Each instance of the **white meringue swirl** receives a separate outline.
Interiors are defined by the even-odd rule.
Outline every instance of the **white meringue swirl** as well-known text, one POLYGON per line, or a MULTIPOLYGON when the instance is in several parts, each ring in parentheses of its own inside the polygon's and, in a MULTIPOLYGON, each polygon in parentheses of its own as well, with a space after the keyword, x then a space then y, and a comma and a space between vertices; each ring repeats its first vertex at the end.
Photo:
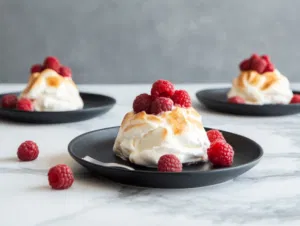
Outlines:
POLYGON ((293 97, 293 93, 290 87, 289 80, 277 70, 276 70, 272 72, 267 72, 263 74, 260 74, 255 71, 242 71, 238 77, 233 80, 231 88, 227 95, 228 99, 229 98, 236 96, 242 97, 245 100, 246 104, 262 105, 267 104, 289 104, 292 97, 293 97))
POLYGON ((84 105, 83 101, 80 96, 79 92, 75 84, 71 78, 63 77, 55 71, 50 69, 46 69, 40 73, 33 73, 31 76, 27 86, 21 94, 19 98, 27 98, 32 99, 35 111, 68 111, 82 109, 84 105))
POLYGON ((144 166, 151 167, 156 167, 161 156, 167 154, 173 154, 177 156, 182 163, 190 163, 202 161, 207 161, 207 150, 210 146, 210 142, 202 125, 202 119, 198 112, 192 108, 182 108, 176 107, 171 111, 164 112, 158 115, 152 115, 141 112, 136 114, 132 112, 127 113, 124 118, 113 147, 115 154, 124 159, 127 159, 133 163, 144 166))

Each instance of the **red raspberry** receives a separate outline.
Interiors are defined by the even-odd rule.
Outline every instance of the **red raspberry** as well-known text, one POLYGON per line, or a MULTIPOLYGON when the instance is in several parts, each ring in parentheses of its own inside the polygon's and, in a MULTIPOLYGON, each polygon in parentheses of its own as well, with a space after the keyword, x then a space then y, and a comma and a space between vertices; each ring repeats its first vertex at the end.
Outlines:
POLYGON ((72 77, 72 72, 70 68, 65 66, 61 66, 63 67, 60 67, 59 72, 60 75, 64 77, 72 77))
POLYGON ((157 80, 157 81, 153 83, 151 91, 151 95, 154 97, 172 97, 175 91, 174 85, 170 82, 166 80, 157 80))
POLYGON ((165 111, 171 111, 173 106, 173 102, 170 98, 162 97, 158 97, 153 101, 151 105, 150 112, 152 114, 158 114, 165 111))
POLYGON ((270 57, 267 55, 261 55, 261 59, 264 59, 268 65, 269 64, 271 63, 270 57))
POLYGON ((24 141, 19 147, 17 153, 18 158, 22 161, 30 161, 34 160, 38 157, 39 153, 39 149, 36 143, 32 141, 24 141))
POLYGON ((218 130, 213 129, 208 131, 207 130, 207 135, 210 142, 212 143, 218 140, 222 140, 225 141, 225 139, 222 133, 218 130))
POLYGON ((182 170, 182 165, 180 161, 175 155, 171 154, 167 154, 162 156, 161 156, 158 162, 158 171, 163 172, 181 172, 182 170))
POLYGON ((274 70, 274 65, 272 63, 268 63, 264 71, 264 73, 267 72, 273 72, 274 70))
POLYGON ((145 93, 138 95, 135 99, 133 103, 133 109, 135 113, 141 112, 144 111, 147 113, 151 112, 150 111, 150 107, 152 102, 152 97, 149 95, 145 93))
POLYGON ((245 102, 245 100, 241 97, 237 96, 233 96, 235 97, 228 98, 228 102, 231 103, 240 104, 244 104, 245 102))
POLYGON ((294 94, 290 102, 291 104, 300 103, 300 94, 294 94))
POLYGON ((192 106, 191 100, 190 96, 187 91, 183 90, 176 90, 173 96, 172 95, 172 99, 174 103, 174 105, 179 105, 177 106, 188 108, 192 106))
POLYGON ((210 148, 207 151, 209 161, 215 166, 224 166, 222 167, 230 166, 232 165, 234 156, 234 151, 231 145, 223 141, 219 140, 211 144, 210 148))
POLYGON ((246 59, 240 63, 239 67, 241 71, 245 71, 250 70, 250 63, 251 63, 249 59, 246 59))
POLYGON ((256 58, 254 58, 251 62, 251 69, 256 71, 261 74, 263 73, 267 65, 266 61, 262 59, 256 58))
POLYGON ((43 69, 43 65, 39 64, 35 64, 34 66, 33 64, 30 70, 31 73, 41 72, 43 69))
POLYGON ((3 108, 8 108, 10 109, 15 108, 18 100, 16 95, 13 95, 9 94, 4 96, 3 96, 1 100, 1 104, 3 108))
POLYGON ((72 171, 67 165, 63 164, 59 164, 51 168, 50 169, 48 172, 48 180, 49 184, 52 188, 57 190, 62 189, 66 189, 72 186, 72 185, 74 181, 74 177, 72 171))
POLYGON ((59 58, 57 58, 53 56, 47 56, 49 57, 45 58, 44 63, 44 67, 47 68, 54 70, 57 72, 59 72, 60 67, 60 63, 58 59, 59 58))
POLYGON ((251 61, 254 59, 260 59, 260 56, 257 54, 255 53, 251 55, 250 60, 251 61))
POLYGON ((26 111, 32 111, 34 110, 32 101, 31 100, 26 98, 23 98, 18 101, 16 106, 17 110, 26 111))

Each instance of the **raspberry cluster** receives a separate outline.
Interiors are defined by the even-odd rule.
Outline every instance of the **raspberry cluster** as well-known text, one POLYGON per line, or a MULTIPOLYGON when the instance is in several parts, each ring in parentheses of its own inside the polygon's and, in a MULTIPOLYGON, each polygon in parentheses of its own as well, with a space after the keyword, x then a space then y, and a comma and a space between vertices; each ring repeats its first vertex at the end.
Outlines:
MULTIPOLYGON (((233 148, 226 140, 223 135, 219 130, 212 129, 208 131, 207 132, 207 136, 211 144, 207 151, 208 158, 212 165, 216 166, 217 167, 228 167, 232 165, 233 164, 234 156, 234 152, 233 148)), ((181 172, 182 170, 182 164, 177 156, 173 154, 168 154, 161 156, 158 162, 158 171, 161 172, 181 172)))
POLYGON ((4 95, 1 99, 1 104, 2 108, 9 109, 16 109, 22 111, 33 111, 34 109, 32 101, 30 99, 24 98, 18 99, 18 97, 16 95, 12 94, 6 94, 8 95, 4 95))
POLYGON ((211 144, 208 150, 207 151, 209 161, 215 166, 222 167, 227 167, 232 165, 234 157, 234 151, 232 147, 226 140, 221 132, 217 130, 212 129, 212 130, 207 131, 207 135, 209 140, 211 144))
POLYGON ((179 107, 188 108, 192 106, 190 97, 187 91, 183 90, 175 90, 174 85, 170 81, 164 80, 158 80, 152 84, 151 95, 145 93, 138 95, 135 99, 133 103, 133 109, 135 113, 144 111, 148 114, 159 114, 159 113, 172 110, 174 105, 179 107))
POLYGON ((256 71, 261 74, 263 73, 270 72, 274 71, 274 66, 271 61, 269 56, 267 55, 263 55, 259 56, 258 54, 253 54, 250 58, 243 60, 239 65, 240 70, 243 71, 253 70, 256 71))
POLYGON ((32 65, 30 72, 33 73, 40 72, 48 68, 49 69, 51 69, 55 71, 59 74, 64 77, 72 77, 72 72, 70 68, 61 64, 58 58, 53 56, 49 56, 45 58, 43 64, 36 64, 32 65))

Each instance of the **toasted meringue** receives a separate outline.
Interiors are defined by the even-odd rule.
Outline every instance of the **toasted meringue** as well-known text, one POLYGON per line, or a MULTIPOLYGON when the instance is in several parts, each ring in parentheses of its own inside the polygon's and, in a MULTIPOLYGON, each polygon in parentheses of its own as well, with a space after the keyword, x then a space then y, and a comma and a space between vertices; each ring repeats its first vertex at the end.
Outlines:
POLYGON ((290 87, 289 80, 276 69, 272 72, 268 72, 261 74, 253 70, 246 71, 242 71, 238 77, 233 80, 231 88, 227 95, 228 99, 235 96, 239 96, 244 99, 246 104, 253 104, 257 105, 270 104, 288 104, 293 96, 293 93, 290 87))
POLYGON ((135 164, 150 167, 156 167, 161 156, 167 154, 173 154, 177 156, 182 163, 190 163, 202 161, 207 161, 207 150, 210 146, 210 142, 206 134, 206 132, 202 124, 202 117, 193 107, 187 108, 174 107, 172 111, 163 112, 157 115, 148 114, 143 111, 136 114, 132 112, 127 113, 124 117, 116 139, 114 145, 113 150, 116 155, 135 164))
POLYGON ((63 77, 55 71, 51 69, 46 69, 41 72, 37 72, 30 75, 29 81, 26 88, 24 89, 19 98, 28 98, 33 100, 34 110, 37 111, 66 111, 73 110, 82 109, 84 104, 81 98, 77 87, 71 78, 67 77, 63 77))

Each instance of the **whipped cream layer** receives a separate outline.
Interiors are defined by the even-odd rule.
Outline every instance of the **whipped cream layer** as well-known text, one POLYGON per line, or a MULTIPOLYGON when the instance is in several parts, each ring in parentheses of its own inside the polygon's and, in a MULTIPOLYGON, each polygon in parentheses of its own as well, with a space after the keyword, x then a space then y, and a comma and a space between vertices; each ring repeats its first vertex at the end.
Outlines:
POLYGON ((63 77, 55 71, 51 69, 46 69, 40 73, 34 73, 31 75, 27 86, 21 94, 19 98, 27 98, 32 99, 35 111, 68 111, 73 110, 82 109, 84 104, 79 94, 79 92, 75 84, 71 78, 63 77))
POLYGON ((258 105, 269 104, 289 104, 292 97, 293 97, 293 93, 290 87, 289 80, 277 70, 275 70, 272 72, 268 72, 261 74, 251 70, 252 71, 242 71, 238 77, 233 80, 231 88, 227 95, 228 98, 236 96, 240 96, 245 100, 246 104, 254 104, 258 105))
POLYGON ((202 123, 202 118, 196 110, 192 108, 183 108, 175 107, 172 111, 164 112, 158 115, 153 115, 142 112, 136 114, 132 112, 127 113, 124 118, 114 144, 113 150, 117 156, 139 165, 150 167, 156 167, 161 156, 167 154, 173 154, 177 156, 182 163, 192 163, 202 161, 207 161, 207 150, 210 146, 210 142, 204 129, 202 123))

